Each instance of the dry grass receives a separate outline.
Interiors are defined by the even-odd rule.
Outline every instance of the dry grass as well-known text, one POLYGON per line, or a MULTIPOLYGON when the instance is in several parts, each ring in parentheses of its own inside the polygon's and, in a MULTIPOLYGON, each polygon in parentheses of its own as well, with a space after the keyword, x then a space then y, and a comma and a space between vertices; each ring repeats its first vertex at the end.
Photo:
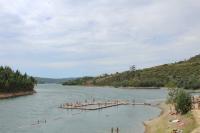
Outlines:
POLYGON ((191 133, 200 133, 200 110, 193 110, 192 112, 198 125, 198 127, 191 133))

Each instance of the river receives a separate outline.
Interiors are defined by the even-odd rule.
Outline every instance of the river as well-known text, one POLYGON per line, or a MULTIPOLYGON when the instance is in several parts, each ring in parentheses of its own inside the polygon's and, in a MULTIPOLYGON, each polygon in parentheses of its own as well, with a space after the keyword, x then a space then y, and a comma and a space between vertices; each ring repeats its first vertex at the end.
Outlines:
POLYGON ((135 99, 136 102, 156 102, 164 100, 166 97, 167 93, 165 89, 130 89, 106 87, 93 87, 71 86, 64 86, 57 84, 40 84, 35 87, 37 93, 33 95, 19 97, 15 98, 0 100, 0 133, 111 133, 111 128, 119 128, 121 133, 144 133, 144 128, 143 121, 151 119, 155 117, 160 114, 160 109, 155 107, 145 106, 121 106, 104 109, 100 111, 89 111, 69 110, 65 110, 58 107, 62 104, 68 102, 82 101, 86 100, 91 100, 94 98, 98 100, 120 99, 131 100, 135 99))

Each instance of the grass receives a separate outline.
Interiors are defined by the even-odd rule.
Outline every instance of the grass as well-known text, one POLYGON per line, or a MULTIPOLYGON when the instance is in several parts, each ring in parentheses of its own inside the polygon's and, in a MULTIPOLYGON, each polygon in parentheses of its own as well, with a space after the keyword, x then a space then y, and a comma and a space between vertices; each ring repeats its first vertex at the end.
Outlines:
POLYGON ((194 117, 190 111, 188 114, 187 112, 187 114, 182 116, 184 120, 185 119, 188 123, 187 124, 183 129, 183 133, 191 133, 198 125, 194 117))
POLYGON ((194 117, 191 112, 188 113, 184 115, 170 115, 169 112, 170 108, 168 104, 162 103, 160 106, 160 107, 163 111, 163 112, 160 117, 154 119, 146 123, 146 133, 171 133, 173 129, 179 129, 183 130, 183 133, 190 133, 198 126, 196 121, 194 117), (181 126, 176 123, 172 123, 168 121, 172 120, 176 120, 174 119, 179 119, 180 121, 184 123, 184 124, 185 125, 181 126))

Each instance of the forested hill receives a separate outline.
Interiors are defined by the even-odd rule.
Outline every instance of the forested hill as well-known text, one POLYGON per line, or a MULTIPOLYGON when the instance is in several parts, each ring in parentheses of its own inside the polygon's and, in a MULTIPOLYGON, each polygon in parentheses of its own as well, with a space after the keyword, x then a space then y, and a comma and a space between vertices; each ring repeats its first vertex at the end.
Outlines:
POLYGON ((38 84, 46 84, 50 83, 57 84, 61 84, 65 82, 66 81, 76 79, 74 78, 56 78, 58 79, 54 78, 50 78, 38 77, 34 77, 36 80, 38 84))
POLYGON ((36 84, 36 80, 32 77, 30 77, 25 73, 26 74, 22 74, 17 70, 18 71, 14 71, 9 67, 2 67, 1 65, 0 70, 0 93, 7 93, 24 92, 33 91, 34 85, 36 84))
POLYGON ((121 73, 109 74, 111 75, 106 74, 96 77, 85 77, 65 82, 63 85, 87 85, 106 86, 106 85, 110 86, 121 87, 119 86, 128 87, 165 87, 163 86, 172 87, 176 87, 188 89, 200 89, 200 55, 196 55, 198 56, 193 57, 188 60, 178 62, 174 63, 157 66, 140 70, 135 70, 134 68, 129 71, 126 71, 121 73))

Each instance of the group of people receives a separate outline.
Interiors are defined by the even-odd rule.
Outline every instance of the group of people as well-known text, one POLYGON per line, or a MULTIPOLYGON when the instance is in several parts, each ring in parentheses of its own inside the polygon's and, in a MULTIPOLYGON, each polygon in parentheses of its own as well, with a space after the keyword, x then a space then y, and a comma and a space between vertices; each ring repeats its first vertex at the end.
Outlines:
POLYGON ((38 120, 37 123, 38 124, 40 124, 42 122, 46 123, 47 121, 46 120, 42 121, 38 120))
POLYGON ((119 128, 117 127, 114 131, 114 128, 111 128, 111 133, 114 133, 115 130, 115 133, 119 133, 119 128))

